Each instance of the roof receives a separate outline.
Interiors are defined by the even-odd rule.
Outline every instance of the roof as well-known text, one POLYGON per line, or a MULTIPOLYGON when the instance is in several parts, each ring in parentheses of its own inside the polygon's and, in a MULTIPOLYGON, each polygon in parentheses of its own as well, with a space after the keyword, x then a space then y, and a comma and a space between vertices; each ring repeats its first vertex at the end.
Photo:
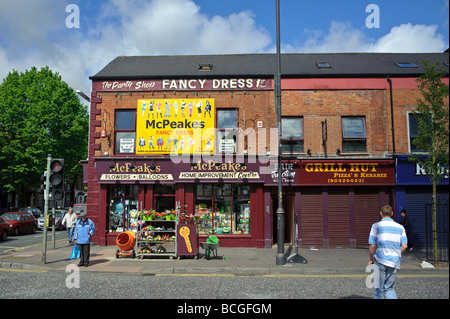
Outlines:
MULTIPOLYGON (((238 54, 234 55, 190 55, 168 56, 118 56, 95 75, 90 77, 91 80, 162 78, 202 78, 238 76, 243 77, 273 77, 277 69, 276 54, 238 54), (206 71, 198 69, 200 65, 212 65, 211 70, 206 71)), ((282 54, 281 61, 281 72, 283 77, 343 77, 360 76, 364 77, 375 76, 418 76, 424 73, 421 63, 425 58, 442 63, 448 69, 449 53, 335 53, 333 54, 282 54), (402 68, 395 64, 400 63, 412 63, 418 67, 402 68), (317 66, 317 62, 327 62, 331 67, 322 69, 317 66)))

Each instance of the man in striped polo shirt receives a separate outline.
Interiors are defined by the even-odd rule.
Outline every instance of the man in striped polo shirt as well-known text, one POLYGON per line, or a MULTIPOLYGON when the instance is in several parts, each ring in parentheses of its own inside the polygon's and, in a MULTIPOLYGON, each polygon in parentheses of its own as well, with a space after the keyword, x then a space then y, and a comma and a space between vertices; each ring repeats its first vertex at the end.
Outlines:
POLYGON ((400 267, 402 253, 406 251, 407 247, 407 239, 405 230, 403 226, 397 223, 392 219, 393 211, 391 206, 386 205, 381 208, 380 215, 382 220, 372 225, 369 239, 370 249, 369 247, 370 257, 369 263, 374 265, 375 281, 378 277, 379 282, 374 282, 374 299, 382 299, 384 294, 386 299, 398 299, 394 288, 397 272, 400 267))

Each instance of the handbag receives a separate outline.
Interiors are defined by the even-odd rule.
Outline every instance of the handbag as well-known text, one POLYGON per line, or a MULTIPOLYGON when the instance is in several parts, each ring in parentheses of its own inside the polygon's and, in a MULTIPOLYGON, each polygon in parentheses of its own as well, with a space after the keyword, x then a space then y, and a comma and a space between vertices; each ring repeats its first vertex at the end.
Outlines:
POLYGON ((79 259, 80 257, 80 250, 77 244, 75 243, 74 243, 71 256, 70 259, 79 259))

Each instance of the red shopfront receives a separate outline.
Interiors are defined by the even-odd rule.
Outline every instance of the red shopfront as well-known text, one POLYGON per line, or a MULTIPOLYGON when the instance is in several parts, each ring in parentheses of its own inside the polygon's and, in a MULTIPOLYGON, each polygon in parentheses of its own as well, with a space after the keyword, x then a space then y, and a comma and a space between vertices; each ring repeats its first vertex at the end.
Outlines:
POLYGON ((93 238, 101 245, 115 245, 116 236, 121 232, 133 228, 134 217, 138 211, 154 209, 158 212, 175 209, 178 202, 186 213, 199 215, 200 219, 199 236, 201 241, 206 239, 206 233, 210 232, 219 238, 222 246, 235 247, 264 247, 263 187, 264 179, 259 173, 259 164, 237 163, 230 161, 217 163, 213 160, 192 162, 192 159, 170 158, 96 158, 97 181, 100 186, 97 238, 93 238))
MULTIPOLYGON (((283 204, 285 212, 285 242, 293 242, 295 238, 295 218, 297 218, 298 240, 300 247, 331 248, 366 248, 371 225, 379 220, 379 208, 386 204, 394 205, 393 187, 395 180, 395 166, 393 160, 312 160, 295 160, 283 161, 283 204)), ((265 218, 265 247, 270 247, 276 240, 277 178, 276 165, 273 161, 269 167, 269 172, 266 176, 265 204, 270 213, 265 218)))

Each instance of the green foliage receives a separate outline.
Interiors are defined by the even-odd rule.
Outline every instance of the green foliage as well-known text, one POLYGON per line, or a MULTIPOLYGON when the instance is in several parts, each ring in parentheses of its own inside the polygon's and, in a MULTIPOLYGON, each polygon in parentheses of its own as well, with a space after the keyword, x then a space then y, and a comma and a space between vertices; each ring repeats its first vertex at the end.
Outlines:
POLYGON ((433 63, 428 60, 421 61, 424 66, 426 73, 417 79, 418 87, 422 94, 422 99, 418 99, 418 106, 415 113, 418 118, 419 129, 418 136, 413 143, 428 156, 421 157, 415 153, 410 159, 416 162, 428 173, 432 186, 433 200, 432 217, 433 251, 433 258, 435 263, 438 263, 437 240, 436 209, 436 202, 437 186, 442 179, 448 176, 449 166, 449 108, 448 104, 449 90, 449 85, 444 83, 442 80, 448 73, 437 62, 433 63))
POLYGON ((422 94, 422 99, 418 99, 418 105, 415 114, 418 118, 419 129, 418 136, 413 143, 428 156, 424 157, 417 154, 412 154, 412 160, 419 163, 422 168, 424 168, 431 179, 436 178, 437 180, 430 182, 438 184, 441 179, 448 173, 449 163, 449 109, 448 105, 449 89, 449 85, 444 83, 442 80, 448 72, 443 69, 438 62, 434 63, 428 60, 424 60, 423 63, 426 73, 417 79, 418 87, 422 94))
POLYGON ((75 178, 82 175, 82 169, 78 161, 87 157, 89 119, 86 107, 79 100, 74 90, 63 81, 58 73, 54 73, 47 67, 39 69, 33 67, 22 74, 14 70, 7 75, 0 87, 0 187, 10 191, 19 191, 31 187, 37 187, 40 182, 40 177, 46 168, 47 155, 51 153, 53 158, 65 158, 65 178, 75 178))

